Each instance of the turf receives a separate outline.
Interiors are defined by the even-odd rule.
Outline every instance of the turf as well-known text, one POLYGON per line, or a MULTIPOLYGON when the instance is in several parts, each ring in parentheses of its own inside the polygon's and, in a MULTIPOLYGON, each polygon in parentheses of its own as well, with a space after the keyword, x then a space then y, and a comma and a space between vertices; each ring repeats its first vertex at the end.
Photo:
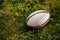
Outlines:
POLYGON ((0 0, 0 40, 60 40, 60 0, 0 0), (36 28, 38 29, 30 28, 28 25, 27 27, 26 20, 27 16, 33 12, 37 10, 48 10, 51 16, 50 15, 50 20, 48 24, 41 28, 36 28))

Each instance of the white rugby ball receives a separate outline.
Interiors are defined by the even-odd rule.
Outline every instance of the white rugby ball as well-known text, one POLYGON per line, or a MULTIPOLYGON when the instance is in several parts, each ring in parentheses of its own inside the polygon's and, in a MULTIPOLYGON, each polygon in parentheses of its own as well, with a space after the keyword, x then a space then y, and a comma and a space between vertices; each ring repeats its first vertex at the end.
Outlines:
POLYGON ((27 21, 26 21, 28 26, 35 28, 43 27, 43 26, 47 24, 50 18, 50 15, 48 11, 44 10, 39 10, 37 11, 36 11, 32 13, 27 17, 27 21))

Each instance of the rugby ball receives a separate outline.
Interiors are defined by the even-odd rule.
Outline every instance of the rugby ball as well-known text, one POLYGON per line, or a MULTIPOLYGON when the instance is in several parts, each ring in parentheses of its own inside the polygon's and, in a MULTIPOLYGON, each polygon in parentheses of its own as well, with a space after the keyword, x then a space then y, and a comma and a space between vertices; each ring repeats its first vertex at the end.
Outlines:
POLYGON ((37 11, 36 11, 30 14, 27 18, 26 22, 28 26, 35 28, 39 28, 44 26, 49 22, 50 16, 49 12, 46 10, 39 10, 37 11))

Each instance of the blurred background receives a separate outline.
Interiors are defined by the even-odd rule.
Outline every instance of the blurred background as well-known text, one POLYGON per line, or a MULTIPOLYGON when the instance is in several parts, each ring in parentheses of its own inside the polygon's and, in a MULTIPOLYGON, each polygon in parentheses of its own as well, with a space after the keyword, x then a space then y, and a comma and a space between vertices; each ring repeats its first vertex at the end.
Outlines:
POLYGON ((0 40, 60 40, 60 0, 0 0, 0 40), (30 28, 26 25, 26 19, 28 15, 37 10, 48 10, 51 16, 49 23, 43 27, 38 29, 30 28))

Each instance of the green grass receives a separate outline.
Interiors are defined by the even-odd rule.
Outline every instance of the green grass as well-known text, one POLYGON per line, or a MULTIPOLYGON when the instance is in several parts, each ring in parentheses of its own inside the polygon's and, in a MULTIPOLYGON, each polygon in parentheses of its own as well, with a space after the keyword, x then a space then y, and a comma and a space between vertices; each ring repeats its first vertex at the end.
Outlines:
POLYGON ((2 0, 4 1, 1 0, 0 3, 0 40, 60 40, 60 1, 58 0, 59 1, 55 0, 2 0), (36 29, 28 27, 26 23, 26 19, 28 15, 37 10, 43 10, 41 9, 48 10, 51 16, 50 20, 48 24, 41 28, 36 29))

